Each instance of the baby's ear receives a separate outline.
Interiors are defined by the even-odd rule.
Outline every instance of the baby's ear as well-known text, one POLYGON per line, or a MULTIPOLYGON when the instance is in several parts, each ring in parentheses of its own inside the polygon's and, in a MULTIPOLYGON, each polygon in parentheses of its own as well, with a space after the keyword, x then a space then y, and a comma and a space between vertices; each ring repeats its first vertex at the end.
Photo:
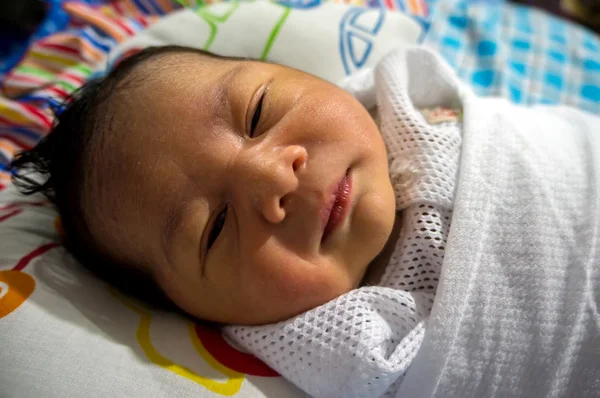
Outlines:
POLYGON ((64 242, 65 238, 65 235, 62 223, 61 217, 59 216, 58 215, 55 219, 54 224, 55 229, 61 240, 62 241, 64 242))

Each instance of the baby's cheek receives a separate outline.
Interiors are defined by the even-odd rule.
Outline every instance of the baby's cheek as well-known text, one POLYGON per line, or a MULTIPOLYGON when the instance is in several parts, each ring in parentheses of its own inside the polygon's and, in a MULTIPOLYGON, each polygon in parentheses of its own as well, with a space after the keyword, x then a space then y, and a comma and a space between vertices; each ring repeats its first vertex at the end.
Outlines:
POLYGON ((265 250, 261 250, 252 260, 253 264, 246 269, 253 269, 252 275, 248 275, 249 280, 254 280, 249 284, 254 290, 253 295, 258 296, 269 305, 274 305, 273 301, 277 301, 277 305, 282 305, 302 311, 322 304, 348 291, 351 285, 348 281, 348 277, 330 263, 321 258, 314 262, 306 260, 284 248, 274 245, 265 250))

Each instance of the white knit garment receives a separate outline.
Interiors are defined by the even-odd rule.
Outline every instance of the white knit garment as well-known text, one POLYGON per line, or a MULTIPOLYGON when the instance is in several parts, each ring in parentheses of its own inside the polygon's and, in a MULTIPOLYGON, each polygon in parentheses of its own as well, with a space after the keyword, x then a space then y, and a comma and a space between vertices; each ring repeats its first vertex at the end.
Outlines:
MULTIPOLYGON (((398 389, 397 398, 424 397, 529 397, 600 397, 600 118, 571 108, 540 106, 529 108, 519 107, 503 99, 478 98, 463 89, 459 94, 463 104, 464 114, 460 167, 451 228, 434 306, 427 322, 426 333, 419 351, 398 389)), ((437 59, 434 55, 425 53, 415 57, 437 59)), ((432 71, 424 68, 423 75, 432 71)))
POLYGON ((435 81, 437 75, 423 76, 422 65, 412 65, 404 52, 398 51, 385 58, 375 71, 365 71, 343 83, 344 87, 353 94, 368 108, 377 105, 380 119, 380 128, 388 150, 391 180, 395 183, 396 206, 403 213, 401 233, 390 261, 378 286, 362 287, 287 321, 260 327, 233 326, 226 328, 228 335, 243 348, 257 356, 310 395, 316 397, 366 397, 393 396, 421 344, 434 300, 442 266, 451 217, 461 144, 461 127, 459 122, 449 122, 433 125, 427 123, 418 108, 436 106, 459 106, 451 81, 444 80, 446 73, 440 73, 442 80, 435 81), (441 90, 435 98, 429 95, 432 84, 441 90))

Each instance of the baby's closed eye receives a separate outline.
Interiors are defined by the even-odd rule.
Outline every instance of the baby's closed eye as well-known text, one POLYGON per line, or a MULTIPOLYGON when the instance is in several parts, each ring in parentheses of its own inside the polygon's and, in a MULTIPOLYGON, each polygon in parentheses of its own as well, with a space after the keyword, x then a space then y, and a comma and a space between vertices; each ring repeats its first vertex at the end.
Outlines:
POLYGON ((263 105, 266 95, 268 91, 268 85, 264 84, 257 90, 252 99, 248 111, 247 123, 248 135, 251 138, 257 138, 260 134, 260 125, 261 117, 263 109, 263 105))
POLYGON ((210 249, 219 236, 225 224, 229 206, 225 206, 224 208, 219 211, 213 223, 210 227, 209 233, 206 244, 206 252, 210 249))

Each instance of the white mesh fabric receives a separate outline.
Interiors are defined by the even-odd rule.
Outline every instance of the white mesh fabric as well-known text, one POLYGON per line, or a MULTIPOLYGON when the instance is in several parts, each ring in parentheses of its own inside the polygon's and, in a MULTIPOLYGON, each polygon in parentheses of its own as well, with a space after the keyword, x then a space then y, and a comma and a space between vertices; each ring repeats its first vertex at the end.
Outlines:
POLYGON ((403 224, 400 237, 390 260, 390 264, 387 268, 381 280, 380 285, 407 291, 417 291, 431 294, 430 303, 433 303, 433 298, 439 279, 452 212, 429 204, 417 204, 410 207, 403 212, 403 224))
MULTIPOLYGON (((454 191, 454 183, 457 173, 461 139, 459 126, 455 123, 428 124, 421 113, 415 107, 415 101, 422 102, 409 96, 409 76, 405 73, 398 73, 397 65, 405 63, 403 55, 396 53, 388 57, 379 67, 375 76, 377 91, 377 99, 381 124, 380 128, 387 147, 392 182, 399 186, 395 189, 397 209, 403 209, 417 202, 427 202, 451 210, 454 191)), ((410 93, 414 96, 421 94, 413 88, 410 93)), ((414 73, 423 73, 417 69, 414 73)))
POLYGON ((313 397, 374 397, 383 394, 390 384, 403 375, 419 347, 424 331, 422 321, 428 312, 427 300, 422 293, 411 293, 378 286, 354 290, 328 303, 290 320, 272 325, 257 327, 229 327, 231 337, 244 348, 260 358, 313 397))
POLYGON ((402 211, 402 230, 390 262, 378 286, 362 287, 287 321, 260 327, 229 326, 226 330, 233 340, 261 359, 309 394, 316 397, 360 397, 393 396, 422 342, 427 319, 431 311, 443 261, 444 250, 451 220, 453 197, 458 166, 461 131, 459 123, 445 123, 433 126, 428 124, 414 106, 415 97, 420 94, 407 86, 413 73, 424 73, 420 64, 408 71, 404 53, 399 52, 386 57, 379 66, 373 79, 363 73, 350 83, 354 95, 368 102, 369 93, 376 93, 382 133, 388 149, 391 179, 395 184, 397 208, 402 211), (374 80, 376 87, 356 87, 360 84, 372 86, 374 80))

